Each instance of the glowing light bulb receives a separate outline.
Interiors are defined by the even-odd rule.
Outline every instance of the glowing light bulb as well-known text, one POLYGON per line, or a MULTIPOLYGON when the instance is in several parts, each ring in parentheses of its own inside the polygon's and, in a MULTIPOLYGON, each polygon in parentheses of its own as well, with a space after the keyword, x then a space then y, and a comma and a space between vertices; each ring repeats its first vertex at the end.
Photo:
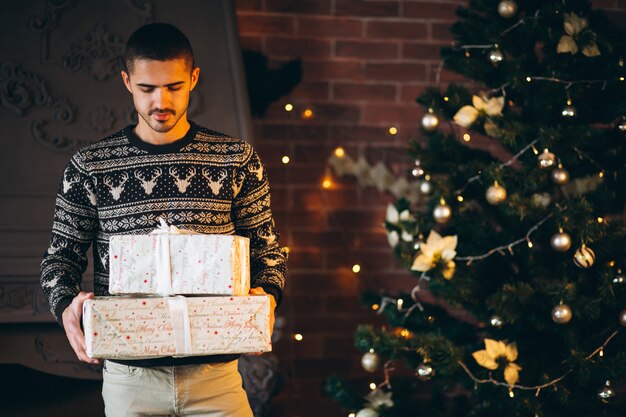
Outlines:
POLYGON ((283 156, 281 160, 283 164, 287 164, 291 161, 290 160, 289 156, 285 156, 287 155, 283 156))
POLYGON ((604 221, 605 220, 601 217, 598 217, 597 220, 598 223, 603 223, 604 221))
POLYGON ((604 176, 604 172, 602 171, 598 174, 600 178, 603 178, 604 176))
POLYGON ((625 79, 625 77, 624 76, 620 76, 619 79, 620 81, 624 81, 625 79))
POLYGON ((376 311, 381 307, 377 304, 374 304, 371 306, 372 310, 376 311))
POLYGON ((361 266, 358 264, 354 264, 352 267, 352 271, 355 273, 359 273, 361 270, 361 266))
POLYGON ((471 136, 467 133, 466 132, 463 136, 463 140, 467 142, 469 142, 471 140, 471 136))
POLYGON ((398 299, 397 302, 397 306, 398 310, 401 310, 403 306, 403 301, 404 303, 403 299, 398 299))
POLYGON ((303 340, 303 335, 299 333, 297 333, 293 336, 296 341, 298 341, 298 342, 303 340))
POLYGON ((457 198, 457 199, 459 202, 463 202, 464 200, 463 196, 462 195, 458 195, 457 198))
POLYGON ((332 186, 332 182, 331 180, 327 178, 322 181, 322 187, 326 189, 330 188, 332 186))
POLYGON ((531 77, 526 77, 526 81, 529 82, 531 82, 531 77))
POLYGON ((283 248, 286 253, 289 254, 290 252, 290 247, 286 246, 283 247, 283 248))
POLYGON ((510 389, 509 392, 509 396, 510 398, 514 398, 515 396, 515 395, 512 389, 510 389))
POLYGON ((335 156, 341 158, 345 156, 345 152, 344 148, 340 147, 337 147, 334 152, 335 156))
POLYGON ((292 104, 288 103, 284 106, 285 111, 290 112, 294 109, 294 106, 292 104))
POLYGON ((314 113, 312 109, 308 108, 303 111, 302 116, 305 119, 309 119, 313 117, 314 115, 314 113))
POLYGON ((398 133, 398 129, 397 128, 392 126, 392 127, 388 128, 390 129, 388 130, 391 135, 396 135, 398 133))
POLYGON ((369 386, 372 391, 376 389, 377 387, 376 383, 372 382, 369 385, 369 386))
POLYGON ((450 100, 448 96, 445 96, 444 99, 444 101, 448 102, 450 100))
POLYGON ((533 246, 532 241, 531 243, 530 239, 528 239, 527 242, 529 248, 532 248, 533 246))

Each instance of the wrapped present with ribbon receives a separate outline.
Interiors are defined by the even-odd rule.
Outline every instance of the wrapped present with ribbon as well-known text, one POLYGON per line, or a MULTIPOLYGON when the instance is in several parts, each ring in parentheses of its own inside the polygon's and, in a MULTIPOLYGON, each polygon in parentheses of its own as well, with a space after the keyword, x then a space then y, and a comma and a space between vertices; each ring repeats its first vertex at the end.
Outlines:
POLYGON ((156 294, 164 296, 185 294, 220 295, 248 295, 250 287, 249 239, 242 236, 201 234, 167 225, 164 220, 160 218, 160 226, 149 235, 119 235, 111 236, 109 242, 109 293, 114 294, 139 295, 144 294, 156 294))
POLYGON ((83 306, 83 322, 87 354, 92 358, 113 359, 143 359, 172 356, 176 357, 221 354, 253 353, 271 351, 270 316, 270 303, 267 295, 247 295, 249 296, 173 297, 147 297, 139 298, 122 296, 102 297, 86 300, 83 306))

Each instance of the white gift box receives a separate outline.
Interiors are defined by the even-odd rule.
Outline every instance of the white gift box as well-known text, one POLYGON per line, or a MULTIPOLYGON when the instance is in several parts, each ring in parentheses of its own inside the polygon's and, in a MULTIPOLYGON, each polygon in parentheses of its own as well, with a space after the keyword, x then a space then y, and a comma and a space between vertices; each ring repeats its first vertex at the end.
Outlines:
POLYGON ((249 238, 231 235, 186 234, 190 232, 165 227, 150 235, 119 235, 111 236, 109 242, 109 293, 114 294, 152 294, 165 295, 184 294, 245 295, 249 293, 250 281, 249 238))
POLYGON ((87 355, 93 358, 114 359, 143 359, 174 356, 178 357, 189 356, 262 352, 271 351, 270 316, 270 304, 268 295, 247 295, 249 296, 175 297, 98 297, 85 301, 83 308, 83 322, 87 355))

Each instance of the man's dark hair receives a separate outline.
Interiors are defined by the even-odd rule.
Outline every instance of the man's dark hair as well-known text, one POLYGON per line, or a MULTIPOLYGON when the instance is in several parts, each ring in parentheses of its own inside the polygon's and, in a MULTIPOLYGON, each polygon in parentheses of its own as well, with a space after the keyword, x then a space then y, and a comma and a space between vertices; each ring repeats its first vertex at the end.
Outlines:
POLYGON ((189 67, 190 71, 194 68, 194 59, 192 47, 188 39, 179 29, 172 25, 163 23, 153 23, 142 26, 133 33, 128 40, 124 55, 124 60, 125 70, 130 73, 133 68, 133 62, 138 59, 143 59, 163 61, 181 58, 185 60, 189 67))

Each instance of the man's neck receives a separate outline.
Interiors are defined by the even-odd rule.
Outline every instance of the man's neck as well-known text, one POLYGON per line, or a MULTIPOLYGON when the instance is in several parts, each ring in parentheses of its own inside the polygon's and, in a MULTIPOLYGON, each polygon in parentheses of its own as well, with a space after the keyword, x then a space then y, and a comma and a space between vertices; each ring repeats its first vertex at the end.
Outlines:
POLYGON ((156 132, 144 121, 140 119, 134 130, 135 135, 144 142, 154 145, 163 145, 175 142, 181 139, 186 135, 190 128, 190 123, 186 120, 179 120, 175 127, 167 132, 156 132))

